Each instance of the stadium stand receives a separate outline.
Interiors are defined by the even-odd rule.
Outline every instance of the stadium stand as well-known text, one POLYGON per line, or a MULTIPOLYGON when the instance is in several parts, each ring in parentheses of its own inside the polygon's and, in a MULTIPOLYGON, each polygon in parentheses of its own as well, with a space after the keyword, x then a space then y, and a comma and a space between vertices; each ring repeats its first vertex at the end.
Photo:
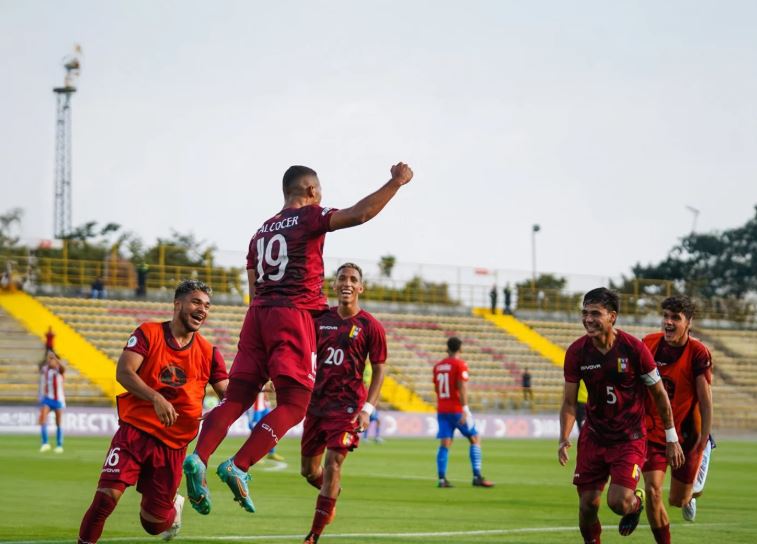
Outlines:
MULTIPOLYGON (((12 404, 29 404, 38 402, 39 375, 38 364, 45 357, 44 344, 36 337, 32 335, 20 324, 0 308, 0 402, 12 404)), ((80 405, 107 405, 111 402, 101 391, 88 380, 80 375, 68 362, 63 360, 66 367, 65 380, 65 390, 68 403, 80 405)))

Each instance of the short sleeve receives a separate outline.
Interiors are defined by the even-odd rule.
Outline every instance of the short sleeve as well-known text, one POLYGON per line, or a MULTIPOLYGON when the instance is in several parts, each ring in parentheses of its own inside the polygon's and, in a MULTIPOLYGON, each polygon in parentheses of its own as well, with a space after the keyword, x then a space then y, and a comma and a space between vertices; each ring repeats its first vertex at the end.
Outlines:
POLYGON ((467 382, 469 379, 469 373, 467 363, 464 361, 460 360, 457 365, 458 378, 463 381, 467 382))
POLYGON ((131 351, 145 357, 148 355, 150 346, 148 341, 141 328, 137 328, 132 334, 127 341, 124 351, 131 351))
POLYGON ((209 383, 214 384, 224 380, 228 379, 228 374, 225 361, 220 351, 214 346, 213 351, 209 383))
POLYGON ((566 352, 564 362, 564 378, 566 382, 574 383, 578 383, 580 380, 579 361, 580 363, 579 350, 573 343, 566 352))
POLYGON ((248 248, 248 252, 246 258, 247 262, 246 269, 248 270, 255 269, 256 265, 255 248, 255 237, 254 235, 249 244, 248 248))
POLYGON ((712 357, 707 347, 700 343, 697 343, 692 346, 694 348, 694 352, 692 355, 692 367, 695 377, 704 374, 709 384, 712 380, 712 357))
POLYGON ((383 364, 387 358, 387 342, 384 328, 379 322, 375 320, 371 322, 371 332, 370 339, 369 356, 371 364, 383 364))
POLYGON ((315 205, 306 207, 301 215, 302 221, 306 224, 308 232, 310 233, 312 237, 316 237, 331 231, 330 222, 331 216, 338 210, 334 208, 322 207, 315 205))

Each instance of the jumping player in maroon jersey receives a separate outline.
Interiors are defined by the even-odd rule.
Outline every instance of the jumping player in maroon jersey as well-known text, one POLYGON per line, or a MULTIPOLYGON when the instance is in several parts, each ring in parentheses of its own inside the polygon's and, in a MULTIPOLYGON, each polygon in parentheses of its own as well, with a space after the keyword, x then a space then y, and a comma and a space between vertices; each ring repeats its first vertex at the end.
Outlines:
POLYGON ((574 426, 579 382, 583 380, 588 390, 587 415, 578 440, 578 452, 573 482, 579 494, 579 528, 586 544, 601 544, 601 524, 597 516, 601 495, 609 476, 611 481, 607 497, 608 506, 622 517, 618 531, 624 536, 631 534, 638 524, 644 504, 644 489, 636 489, 646 455, 645 397, 649 389, 666 430, 666 458, 674 469, 683 464, 684 458, 674 426, 671 407, 654 360, 650 352, 640 340, 614 327, 618 312, 619 300, 617 294, 605 288, 598 288, 586 293, 583 300, 582 321, 587 334, 575 341, 566 351, 564 369, 564 398, 560 414, 559 463, 564 466, 568 462, 569 435, 574 426))
POLYGON ((376 191, 349 208, 339 210, 321 207, 321 187, 315 170, 302 166, 289 167, 283 177, 284 208, 257 230, 250 243, 247 264, 251 301, 240 335, 238 350, 230 374, 229 387, 223 402, 213 409, 204 424, 195 450, 184 462, 189 498, 194 509, 203 514, 209 513, 211 506, 205 475, 208 459, 225 437, 230 425, 248 409, 265 383, 272 379, 277 393, 277 407, 261 420, 236 455, 221 464, 216 472, 234 493, 234 499, 248 512, 255 512, 248 488, 248 469, 265 455, 287 431, 304 417, 314 384, 316 372, 316 339, 312 313, 327 310, 328 306, 323 291, 323 247, 326 232, 360 225, 376 216, 404 185, 412 179, 413 173, 408 165, 399 163, 391 167, 391 179, 376 191))
POLYGON ((384 329, 374 317, 359 307, 359 296, 363 291, 362 270, 354 263, 345 263, 338 268, 334 288, 339 304, 315 320, 318 340, 318 366, 314 390, 305 421, 301 445, 301 473, 309 483, 320 490, 317 500, 311 529, 305 540, 305 544, 316 544, 326 524, 333 520, 336 501, 340 492, 341 468, 347 454, 359 445, 359 433, 367 428, 371 415, 375 410, 384 376, 384 363, 387 357, 387 347, 384 329), (367 358, 370 358, 372 373, 370 384, 366 392, 363 377, 367 358), (324 466, 320 466, 325 450, 326 454, 324 466))

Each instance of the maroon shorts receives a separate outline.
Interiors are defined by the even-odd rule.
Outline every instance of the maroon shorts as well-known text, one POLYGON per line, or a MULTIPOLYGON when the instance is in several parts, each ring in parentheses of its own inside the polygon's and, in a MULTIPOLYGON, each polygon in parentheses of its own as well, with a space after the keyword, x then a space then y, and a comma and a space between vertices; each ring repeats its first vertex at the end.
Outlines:
MULTIPOLYGON (((685 484, 693 484, 702 461, 703 454, 702 450, 697 452, 692 446, 688 451, 684 451, 685 461, 683 465, 677 469, 671 471, 672 476, 679 481, 685 484)), ((661 444, 649 441, 647 444, 647 453, 646 460, 643 467, 643 472, 658 471, 666 472, 668 464, 666 456, 666 446, 661 444)))
POLYGON ((120 426, 112 440, 102 468, 98 488, 112 488, 122 484, 128 486, 136 485, 137 489, 142 495, 142 508, 159 519, 166 519, 174 509, 173 501, 182 477, 182 463, 186 453, 186 448, 172 449, 154 437, 127 423, 120 422, 120 426))
POLYGON ((247 312, 240 335, 238 350, 230 372, 230 378, 255 383, 264 383, 270 379, 276 383, 277 377, 288 377, 295 380, 309 389, 313 389, 316 367, 316 341, 314 321, 309 311, 286 307, 251 306, 247 312))
POLYGON ((335 417, 331 416, 319 417, 308 414, 305 419, 301 441, 301 456, 306 457, 314 457, 323 453, 326 448, 339 451, 345 454, 359 446, 359 436, 356 426, 352 421, 353 416, 346 416, 335 417))
POLYGON ((635 490, 641 474, 641 467, 644 463, 646 450, 646 437, 615 444, 603 445, 585 426, 579 437, 576 466, 573 482, 579 489, 579 491, 592 489, 603 490, 609 475, 611 483, 635 490))

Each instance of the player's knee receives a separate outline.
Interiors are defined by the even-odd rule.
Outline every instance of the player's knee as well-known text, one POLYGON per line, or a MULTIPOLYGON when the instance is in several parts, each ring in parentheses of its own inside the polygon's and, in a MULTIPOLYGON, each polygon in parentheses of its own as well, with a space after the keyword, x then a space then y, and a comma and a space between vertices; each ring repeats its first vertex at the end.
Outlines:
POLYGON ((646 486, 646 500, 648 504, 655 506, 662 504, 662 488, 655 486, 646 486))
POLYGON ((157 535, 168 529, 174 520, 153 521, 145 518, 141 512, 140 514, 140 520, 143 527, 145 531, 149 534, 153 535, 157 535))

